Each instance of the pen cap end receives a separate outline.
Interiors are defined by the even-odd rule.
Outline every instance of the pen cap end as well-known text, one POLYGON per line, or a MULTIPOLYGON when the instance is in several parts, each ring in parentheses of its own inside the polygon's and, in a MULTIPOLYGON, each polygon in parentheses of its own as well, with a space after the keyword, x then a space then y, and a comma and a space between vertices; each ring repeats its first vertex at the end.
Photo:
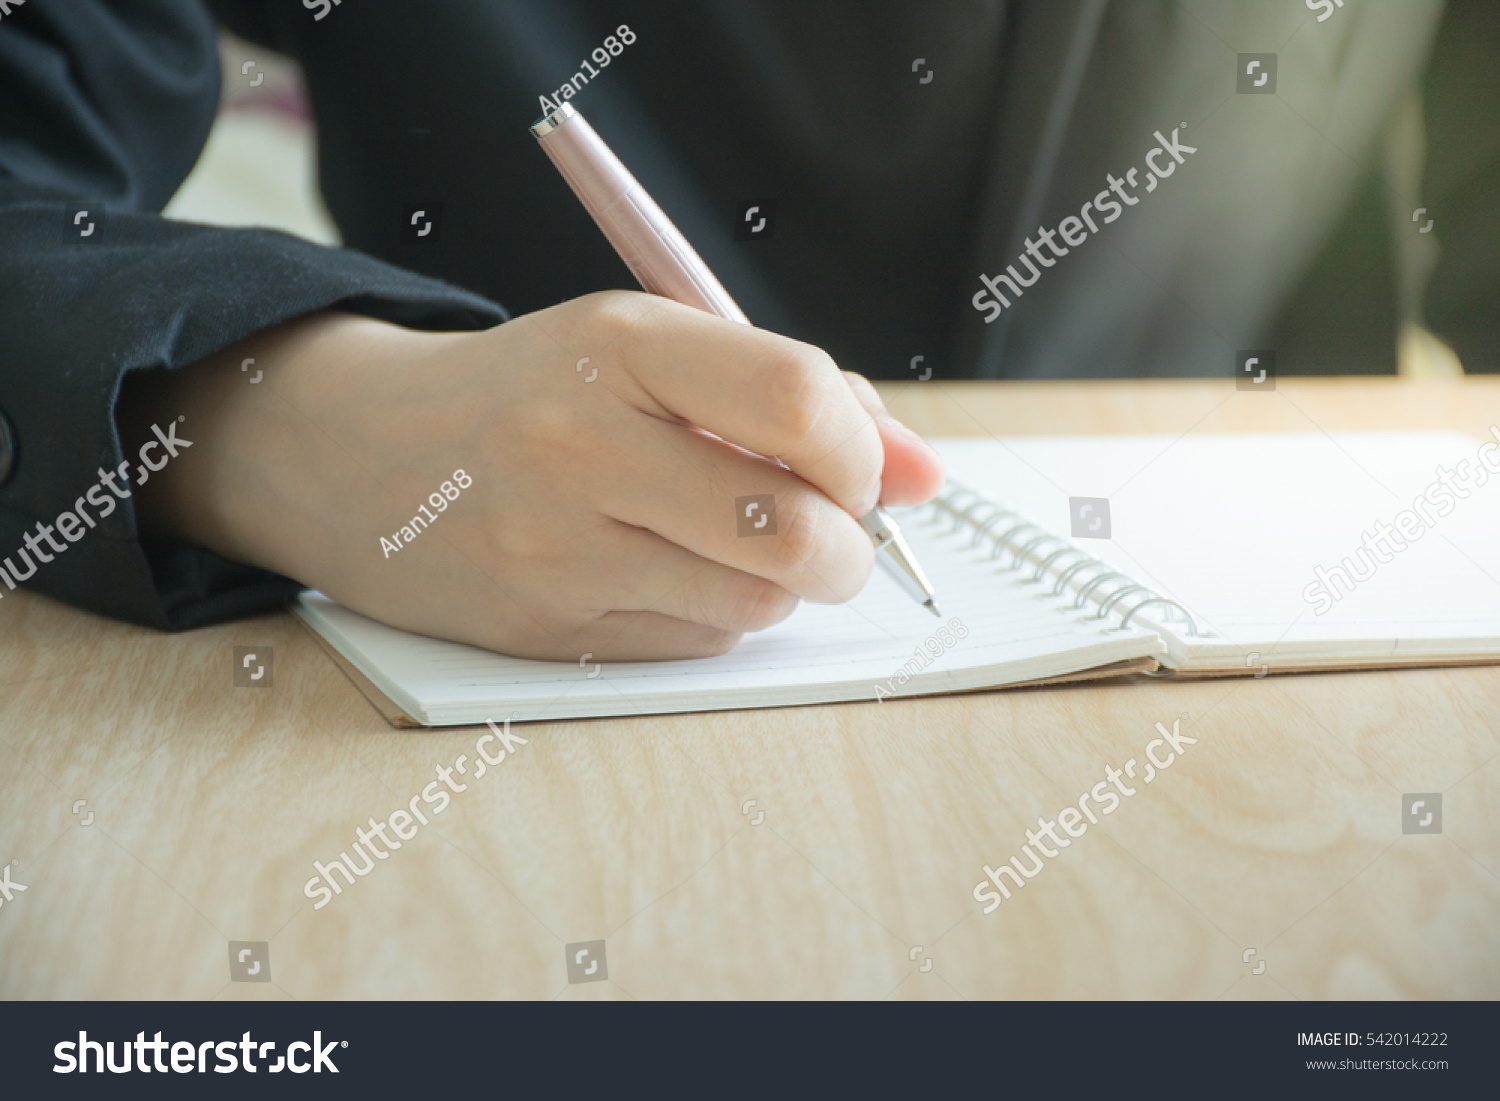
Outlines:
POLYGON ((541 138, 555 130, 565 122, 579 114, 566 101, 558 108, 549 112, 529 128, 535 137, 541 138))

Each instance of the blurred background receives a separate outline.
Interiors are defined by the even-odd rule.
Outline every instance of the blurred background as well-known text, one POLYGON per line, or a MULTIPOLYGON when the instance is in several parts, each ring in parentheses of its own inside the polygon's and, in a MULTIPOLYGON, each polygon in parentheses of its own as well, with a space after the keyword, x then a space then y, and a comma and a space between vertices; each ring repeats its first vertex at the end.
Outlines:
POLYGON ((290 59, 225 32, 218 38, 224 88, 216 122, 194 170, 164 211, 166 218, 228 226, 261 226, 279 229, 321 244, 340 246, 343 240, 320 195, 317 183, 315 140, 307 94, 300 67, 290 59))
MULTIPOLYGON (((1429 329, 1422 306, 1442 251, 1440 233, 1412 233, 1408 205, 1398 197, 1422 194, 1430 142, 1422 87, 1417 86, 1398 109, 1381 142, 1377 165, 1355 196, 1343 226, 1326 242, 1303 276, 1300 289, 1286 300, 1266 342, 1305 349, 1307 364, 1288 373, 1354 373, 1391 371, 1408 378, 1431 380, 1462 377, 1465 368, 1452 348, 1429 329), (1306 333, 1320 328, 1313 315, 1327 306, 1325 298, 1311 287, 1345 286, 1349 297, 1365 301, 1372 314, 1387 316, 1394 297, 1397 319, 1392 334, 1384 324, 1343 331, 1336 347, 1307 339, 1306 333), (1377 247, 1369 240, 1371 223, 1385 223, 1387 241, 1377 247), (1395 347, 1381 356, 1375 346, 1393 343, 1395 347)), ((227 226, 261 226, 279 229, 321 244, 342 245, 342 238, 319 192, 314 121, 301 68, 295 61, 224 31, 219 36, 223 89, 217 120, 195 168, 163 213, 168 218, 227 226)), ((1441 85, 1425 90, 1446 102, 1455 90, 1441 85)), ((1493 369, 1477 362, 1469 370, 1493 369)), ((1459 134, 1437 136, 1451 143, 1459 134)))

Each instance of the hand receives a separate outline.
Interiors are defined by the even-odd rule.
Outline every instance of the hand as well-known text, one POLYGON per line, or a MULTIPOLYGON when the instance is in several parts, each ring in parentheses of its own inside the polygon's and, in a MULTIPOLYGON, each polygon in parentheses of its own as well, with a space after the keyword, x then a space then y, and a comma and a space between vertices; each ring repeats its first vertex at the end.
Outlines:
POLYGON ((182 371, 130 381, 119 412, 126 438, 178 414, 193 447, 138 491, 144 529, 293 577, 357 611, 400 628, 519 656, 564 660, 647 660, 711 655, 791 614, 798 600, 841 602, 861 591, 874 561, 870 540, 854 520, 877 502, 915 505, 941 487, 943 465, 934 452, 886 414, 869 382, 839 370, 819 349, 637 292, 604 292, 568 302, 479 333, 424 333, 350 315, 320 314, 265 332, 182 371), (775 494, 776 535, 748 538, 737 535, 736 497, 775 494), (439 512, 429 498, 460 469, 471 482, 439 512), (251 355, 264 380, 251 386, 239 367, 251 355))

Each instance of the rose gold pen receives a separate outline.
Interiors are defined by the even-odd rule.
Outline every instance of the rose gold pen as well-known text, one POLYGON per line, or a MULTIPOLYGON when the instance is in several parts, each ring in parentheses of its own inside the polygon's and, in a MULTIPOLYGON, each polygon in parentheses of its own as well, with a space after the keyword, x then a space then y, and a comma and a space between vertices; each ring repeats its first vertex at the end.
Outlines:
MULTIPOLYGON (((751 323, 688 242, 582 116, 566 102, 531 127, 542 148, 645 290, 745 325, 751 323)), ((878 505, 858 521, 875 542, 877 561, 910 595, 940 618, 931 585, 894 520, 878 505)))

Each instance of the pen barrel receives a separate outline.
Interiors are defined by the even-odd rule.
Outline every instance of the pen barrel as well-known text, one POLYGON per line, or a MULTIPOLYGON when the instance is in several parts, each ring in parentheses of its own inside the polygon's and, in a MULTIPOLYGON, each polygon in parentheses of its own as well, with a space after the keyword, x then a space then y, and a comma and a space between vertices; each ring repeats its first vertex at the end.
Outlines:
POLYGON ((646 291, 746 325, 750 322, 681 233, 581 115, 566 105, 533 128, 541 147, 646 291))

